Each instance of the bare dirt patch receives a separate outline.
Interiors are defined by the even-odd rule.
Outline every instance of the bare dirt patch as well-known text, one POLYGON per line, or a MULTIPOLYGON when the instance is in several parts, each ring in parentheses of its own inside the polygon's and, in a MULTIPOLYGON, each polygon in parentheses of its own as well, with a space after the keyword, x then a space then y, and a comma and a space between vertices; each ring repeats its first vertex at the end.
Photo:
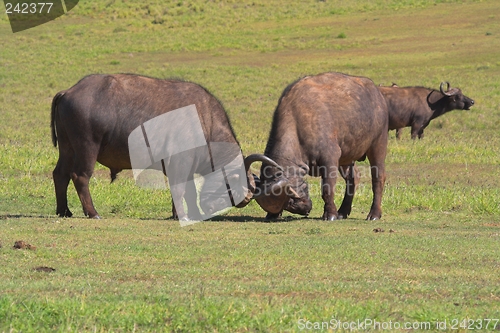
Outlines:
POLYGON ((22 240, 20 240, 15 242, 13 248, 16 249, 21 249, 36 250, 36 247, 22 240))

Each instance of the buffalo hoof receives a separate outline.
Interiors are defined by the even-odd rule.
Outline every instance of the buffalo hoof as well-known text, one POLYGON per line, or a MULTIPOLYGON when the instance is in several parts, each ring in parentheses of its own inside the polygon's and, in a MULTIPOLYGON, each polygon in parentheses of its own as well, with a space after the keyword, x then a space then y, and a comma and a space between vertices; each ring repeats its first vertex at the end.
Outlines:
POLYGON ((266 222, 270 222, 278 220, 281 217, 281 213, 274 214, 272 213, 268 213, 265 218, 264 221, 266 222))
POLYGON ((56 214, 60 217, 72 217, 73 215, 71 211, 67 208, 62 212, 57 212, 56 214))
POLYGON ((95 219, 99 219, 97 220, 103 219, 98 215, 96 215, 90 218, 95 219))
POLYGON ((349 209, 349 211, 345 210, 342 210, 342 207, 338 212, 338 218, 341 219, 347 219, 351 212, 349 209))
POLYGON ((324 214, 323 216, 323 220, 330 221, 334 221, 342 218, 339 217, 341 216, 333 215, 328 215, 324 214))
POLYGON ((201 221, 203 220, 201 216, 197 216, 193 217, 194 216, 188 217, 190 216, 186 215, 181 218, 173 218, 180 221, 181 222, 197 221, 201 221))
POLYGON ((196 214, 193 216, 188 217, 188 220, 191 221, 203 221, 203 216, 200 214, 196 214))
POLYGON ((367 216, 366 220, 372 220, 370 221, 379 220, 381 218, 382 214, 381 210, 379 209, 371 209, 368 215, 367 216))

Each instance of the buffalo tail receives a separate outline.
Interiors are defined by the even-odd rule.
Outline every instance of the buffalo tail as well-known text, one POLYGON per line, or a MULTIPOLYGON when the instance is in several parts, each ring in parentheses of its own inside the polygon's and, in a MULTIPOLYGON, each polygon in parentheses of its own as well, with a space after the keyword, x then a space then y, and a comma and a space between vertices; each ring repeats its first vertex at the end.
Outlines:
POLYGON ((65 90, 57 93, 54 97, 52 101, 51 112, 51 125, 50 123, 52 138, 52 142, 55 148, 56 146, 57 148, 57 140, 56 127, 55 120, 57 109, 57 105, 60 98, 61 97, 65 94, 65 90))

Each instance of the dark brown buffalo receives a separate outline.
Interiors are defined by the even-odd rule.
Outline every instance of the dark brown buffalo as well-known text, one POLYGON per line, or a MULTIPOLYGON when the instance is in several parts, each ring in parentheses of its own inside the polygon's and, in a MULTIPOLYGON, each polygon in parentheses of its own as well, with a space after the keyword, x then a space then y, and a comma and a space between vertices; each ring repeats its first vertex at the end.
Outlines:
MULTIPOLYGON (((53 174, 57 203, 57 214, 64 217, 72 216, 67 200, 67 189, 70 178, 74 184, 86 216, 99 219, 99 215, 94 207, 89 190, 89 180, 92 175, 96 161, 111 169, 112 181, 121 170, 131 168, 131 163, 128 146, 128 137, 133 130, 145 122, 159 115, 191 104, 195 104, 207 142, 227 142, 239 145, 226 113, 220 102, 204 88, 194 83, 177 80, 163 80, 136 75, 121 74, 117 75, 91 75, 84 78, 71 88, 56 94, 52 102, 51 121, 53 146, 59 145, 59 158, 53 174)), ((255 188, 254 178, 249 170, 250 163, 259 160, 278 167, 274 162, 262 155, 251 155, 244 161, 247 168, 248 195, 237 207, 243 207, 252 199, 255 188)), ((184 208, 171 206, 174 217, 184 208)), ((187 202, 189 211, 193 204, 187 202)))
POLYGON ((304 179, 307 174, 322 177, 322 196, 324 203, 323 219, 328 220, 347 218, 351 211, 352 196, 358 179, 353 171, 355 161, 368 157, 371 168, 373 196, 373 202, 367 219, 378 219, 382 216, 381 201, 385 178, 385 160, 387 148, 388 126, 388 112, 385 99, 372 81, 368 78, 351 76, 339 73, 326 73, 313 76, 308 76, 298 80, 287 87, 280 98, 273 118, 272 127, 266 149, 265 154, 283 167, 284 172, 267 163, 262 163, 259 191, 263 191, 256 200, 267 213, 269 219, 278 217, 283 210, 307 216, 313 206, 308 193, 308 186, 304 179), (338 211, 333 200, 338 171, 347 183, 345 197, 338 211))
POLYGON ((411 138, 416 139, 417 135, 419 139, 423 138, 423 131, 427 127, 431 120, 453 110, 468 110, 474 105, 474 101, 463 94, 459 88, 450 88, 449 82, 442 82, 439 91, 427 88, 419 87, 399 87, 394 84, 390 87, 379 86, 379 88, 387 101, 389 112, 389 130, 397 129, 396 137, 400 138, 402 128, 411 126, 411 138))

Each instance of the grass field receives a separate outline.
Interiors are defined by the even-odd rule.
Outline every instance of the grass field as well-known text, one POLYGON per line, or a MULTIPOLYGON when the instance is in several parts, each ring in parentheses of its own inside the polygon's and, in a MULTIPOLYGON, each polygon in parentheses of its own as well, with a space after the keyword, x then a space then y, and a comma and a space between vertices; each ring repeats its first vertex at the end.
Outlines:
MULTIPOLYGON (((492 331, 500 329, 500 36, 500 3, 496 0, 473 1, 389 0, 298 1, 292 4, 277 0, 242 3, 234 1, 151 1, 146 4, 137 0, 81 1, 69 14, 36 28, 12 34, 6 14, 0 15, 0 265, 0 332, 142 332, 256 332, 335 331, 334 318, 346 322, 369 320, 395 324, 388 331, 492 331), (279 223, 264 223, 265 213, 254 203, 205 222, 182 228, 171 218, 170 193, 136 188, 131 171, 123 171, 111 185, 107 168, 98 165, 90 185, 94 203, 104 220, 86 220, 72 183, 69 188, 69 205, 76 217, 56 218, 52 171, 57 160, 57 149, 52 146, 49 127, 51 101, 56 92, 70 87, 86 74, 129 72, 163 78, 177 77, 203 84, 224 103, 245 155, 264 151, 274 109, 285 86, 299 77, 331 70, 370 77, 376 83, 438 88, 441 81, 448 81, 477 102, 470 111, 453 111, 431 122, 423 140, 411 141, 408 128, 399 142, 390 134, 382 221, 364 221, 372 200, 370 178, 364 176, 349 219, 336 222, 322 222, 322 202, 317 178, 309 178, 314 208, 307 220, 287 213, 279 223), (18 239, 34 245, 37 249, 12 249, 18 239), (34 271, 39 265, 55 268, 53 272, 34 271), (415 324, 411 330, 402 325, 415 324)), ((340 202, 344 188, 339 185, 335 202, 340 202)), ((381 331, 372 325, 357 331, 381 331)))

